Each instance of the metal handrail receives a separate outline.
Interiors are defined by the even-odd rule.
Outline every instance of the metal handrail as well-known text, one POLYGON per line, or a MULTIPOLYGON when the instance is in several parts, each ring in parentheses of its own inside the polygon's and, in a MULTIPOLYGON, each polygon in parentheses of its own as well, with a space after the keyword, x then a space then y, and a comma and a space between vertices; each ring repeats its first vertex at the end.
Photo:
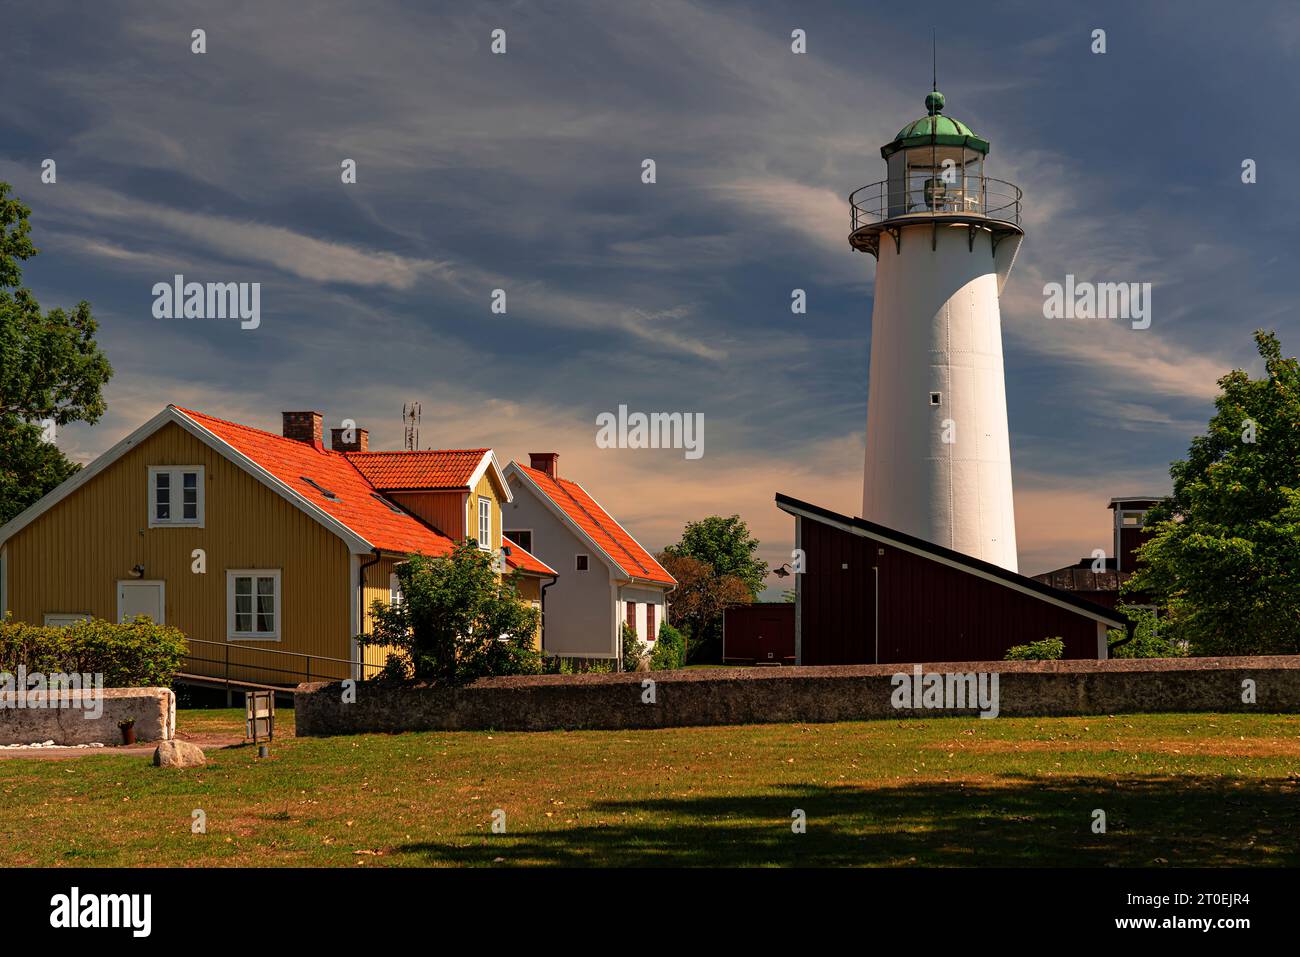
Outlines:
MULTIPOLYGON (((302 677, 306 683, 311 681, 312 661, 345 664, 349 669, 359 665, 363 681, 369 669, 382 672, 383 666, 365 662, 300 652, 233 645, 227 642, 217 642, 199 639, 186 639, 189 645, 215 645, 224 649, 224 656, 220 658, 206 658, 187 653, 185 657, 188 661, 223 665, 225 674, 204 676, 231 682, 231 665, 230 654, 232 648, 242 653, 250 653, 305 658, 305 668, 300 670, 275 667, 271 665, 236 661, 234 667, 302 677)), ((318 669, 318 677, 324 677, 322 669, 318 669)))
POLYGON ((978 216, 1020 226, 1022 191, 1013 184, 988 177, 959 177, 955 183, 943 183, 939 176, 924 180, 914 175, 903 181, 894 180, 892 193, 888 179, 862 187, 850 194, 853 232, 894 219, 960 215, 978 216))

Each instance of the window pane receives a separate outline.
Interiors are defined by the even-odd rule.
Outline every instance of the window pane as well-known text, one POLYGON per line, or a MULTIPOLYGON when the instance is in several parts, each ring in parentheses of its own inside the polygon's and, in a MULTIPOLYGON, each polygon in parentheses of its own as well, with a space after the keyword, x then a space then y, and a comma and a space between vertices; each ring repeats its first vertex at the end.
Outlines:
POLYGON ((274 625, 275 600, 274 593, 274 579, 270 577, 258 577, 257 582, 257 631, 269 634, 275 630, 274 625))
POLYGON ((241 633, 247 633, 253 631, 252 612, 251 578, 239 577, 235 581, 235 631, 241 633))
POLYGON ((197 520, 197 473, 187 471, 183 476, 183 517, 187 520, 197 520))
POLYGON ((155 475, 155 504, 157 520, 170 520, 170 473, 160 472, 155 475))

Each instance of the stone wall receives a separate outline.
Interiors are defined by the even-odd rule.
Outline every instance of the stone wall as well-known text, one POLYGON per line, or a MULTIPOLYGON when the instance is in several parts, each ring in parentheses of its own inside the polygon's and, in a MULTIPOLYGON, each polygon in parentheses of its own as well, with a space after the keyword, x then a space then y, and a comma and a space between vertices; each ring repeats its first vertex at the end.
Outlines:
POLYGON ((507 677, 484 679, 464 688, 445 690, 356 685, 356 703, 345 704, 340 683, 300 685, 295 694, 296 733, 300 736, 427 730, 486 730, 618 729, 783 722, 823 722, 979 713, 975 708, 895 708, 899 685, 893 675, 923 673, 998 675, 997 712, 1003 716, 1079 715, 1174 711, 1300 712, 1300 656, 1267 657, 1027 662, 981 662, 822 667, 734 668, 606 675, 507 677), (1245 680, 1254 682, 1255 704, 1243 702, 1245 680))
POLYGON ((24 707, 16 707, 13 698, 5 698, 0 707, 0 744, 29 744, 53 740, 55 744, 66 745, 98 743, 113 745, 122 743, 118 721, 134 717, 137 742, 172 740, 176 722, 174 693, 168 687, 103 689, 102 712, 97 718, 93 716, 96 710, 89 691, 73 692, 69 701, 56 700, 48 708, 45 692, 28 692, 24 707))

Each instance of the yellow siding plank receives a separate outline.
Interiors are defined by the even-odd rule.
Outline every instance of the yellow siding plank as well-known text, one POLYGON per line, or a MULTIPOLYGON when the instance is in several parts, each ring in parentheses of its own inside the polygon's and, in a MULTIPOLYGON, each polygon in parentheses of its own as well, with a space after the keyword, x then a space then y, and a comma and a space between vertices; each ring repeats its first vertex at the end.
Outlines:
MULTIPOLYGON (((270 669, 304 670, 304 654, 349 660, 351 635, 349 551, 344 542, 295 506, 172 422, 168 424, 15 535, 7 544, 10 605, 16 618, 39 624, 49 612, 77 612, 115 620, 117 581, 133 579, 132 566, 142 565, 145 579, 165 579, 165 618, 191 638, 227 646, 194 645, 191 652, 197 657, 221 659, 221 664, 192 662, 187 667, 209 674, 224 673, 226 653, 236 665, 231 677, 277 684, 295 680, 270 669), (227 641, 226 569, 281 569, 281 641, 227 641), (155 465, 204 465, 205 528, 148 528, 148 467, 155 465), (191 570, 194 549, 205 550, 207 573, 197 574, 191 570), (258 654, 253 648, 298 653, 293 657, 258 654)), ((348 677, 347 664, 315 663, 325 677, 348 677)))

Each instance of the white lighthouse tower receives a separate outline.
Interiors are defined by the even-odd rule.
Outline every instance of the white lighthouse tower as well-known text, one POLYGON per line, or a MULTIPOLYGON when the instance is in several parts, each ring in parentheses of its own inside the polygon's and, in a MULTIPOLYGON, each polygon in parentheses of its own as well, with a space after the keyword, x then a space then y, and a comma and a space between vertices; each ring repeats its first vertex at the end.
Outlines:
POLYGON ((903 128, 882 150, 888 178, 854 192, 852 246, 877 258, 873 314, 862 518, 1015 571, 1017 558, 999 304, 999 298, 1022 239, 1019 188, 982 175, 989 143, 943 112, 944 96, 936 90, 925 97, 927 115, 903 128))

